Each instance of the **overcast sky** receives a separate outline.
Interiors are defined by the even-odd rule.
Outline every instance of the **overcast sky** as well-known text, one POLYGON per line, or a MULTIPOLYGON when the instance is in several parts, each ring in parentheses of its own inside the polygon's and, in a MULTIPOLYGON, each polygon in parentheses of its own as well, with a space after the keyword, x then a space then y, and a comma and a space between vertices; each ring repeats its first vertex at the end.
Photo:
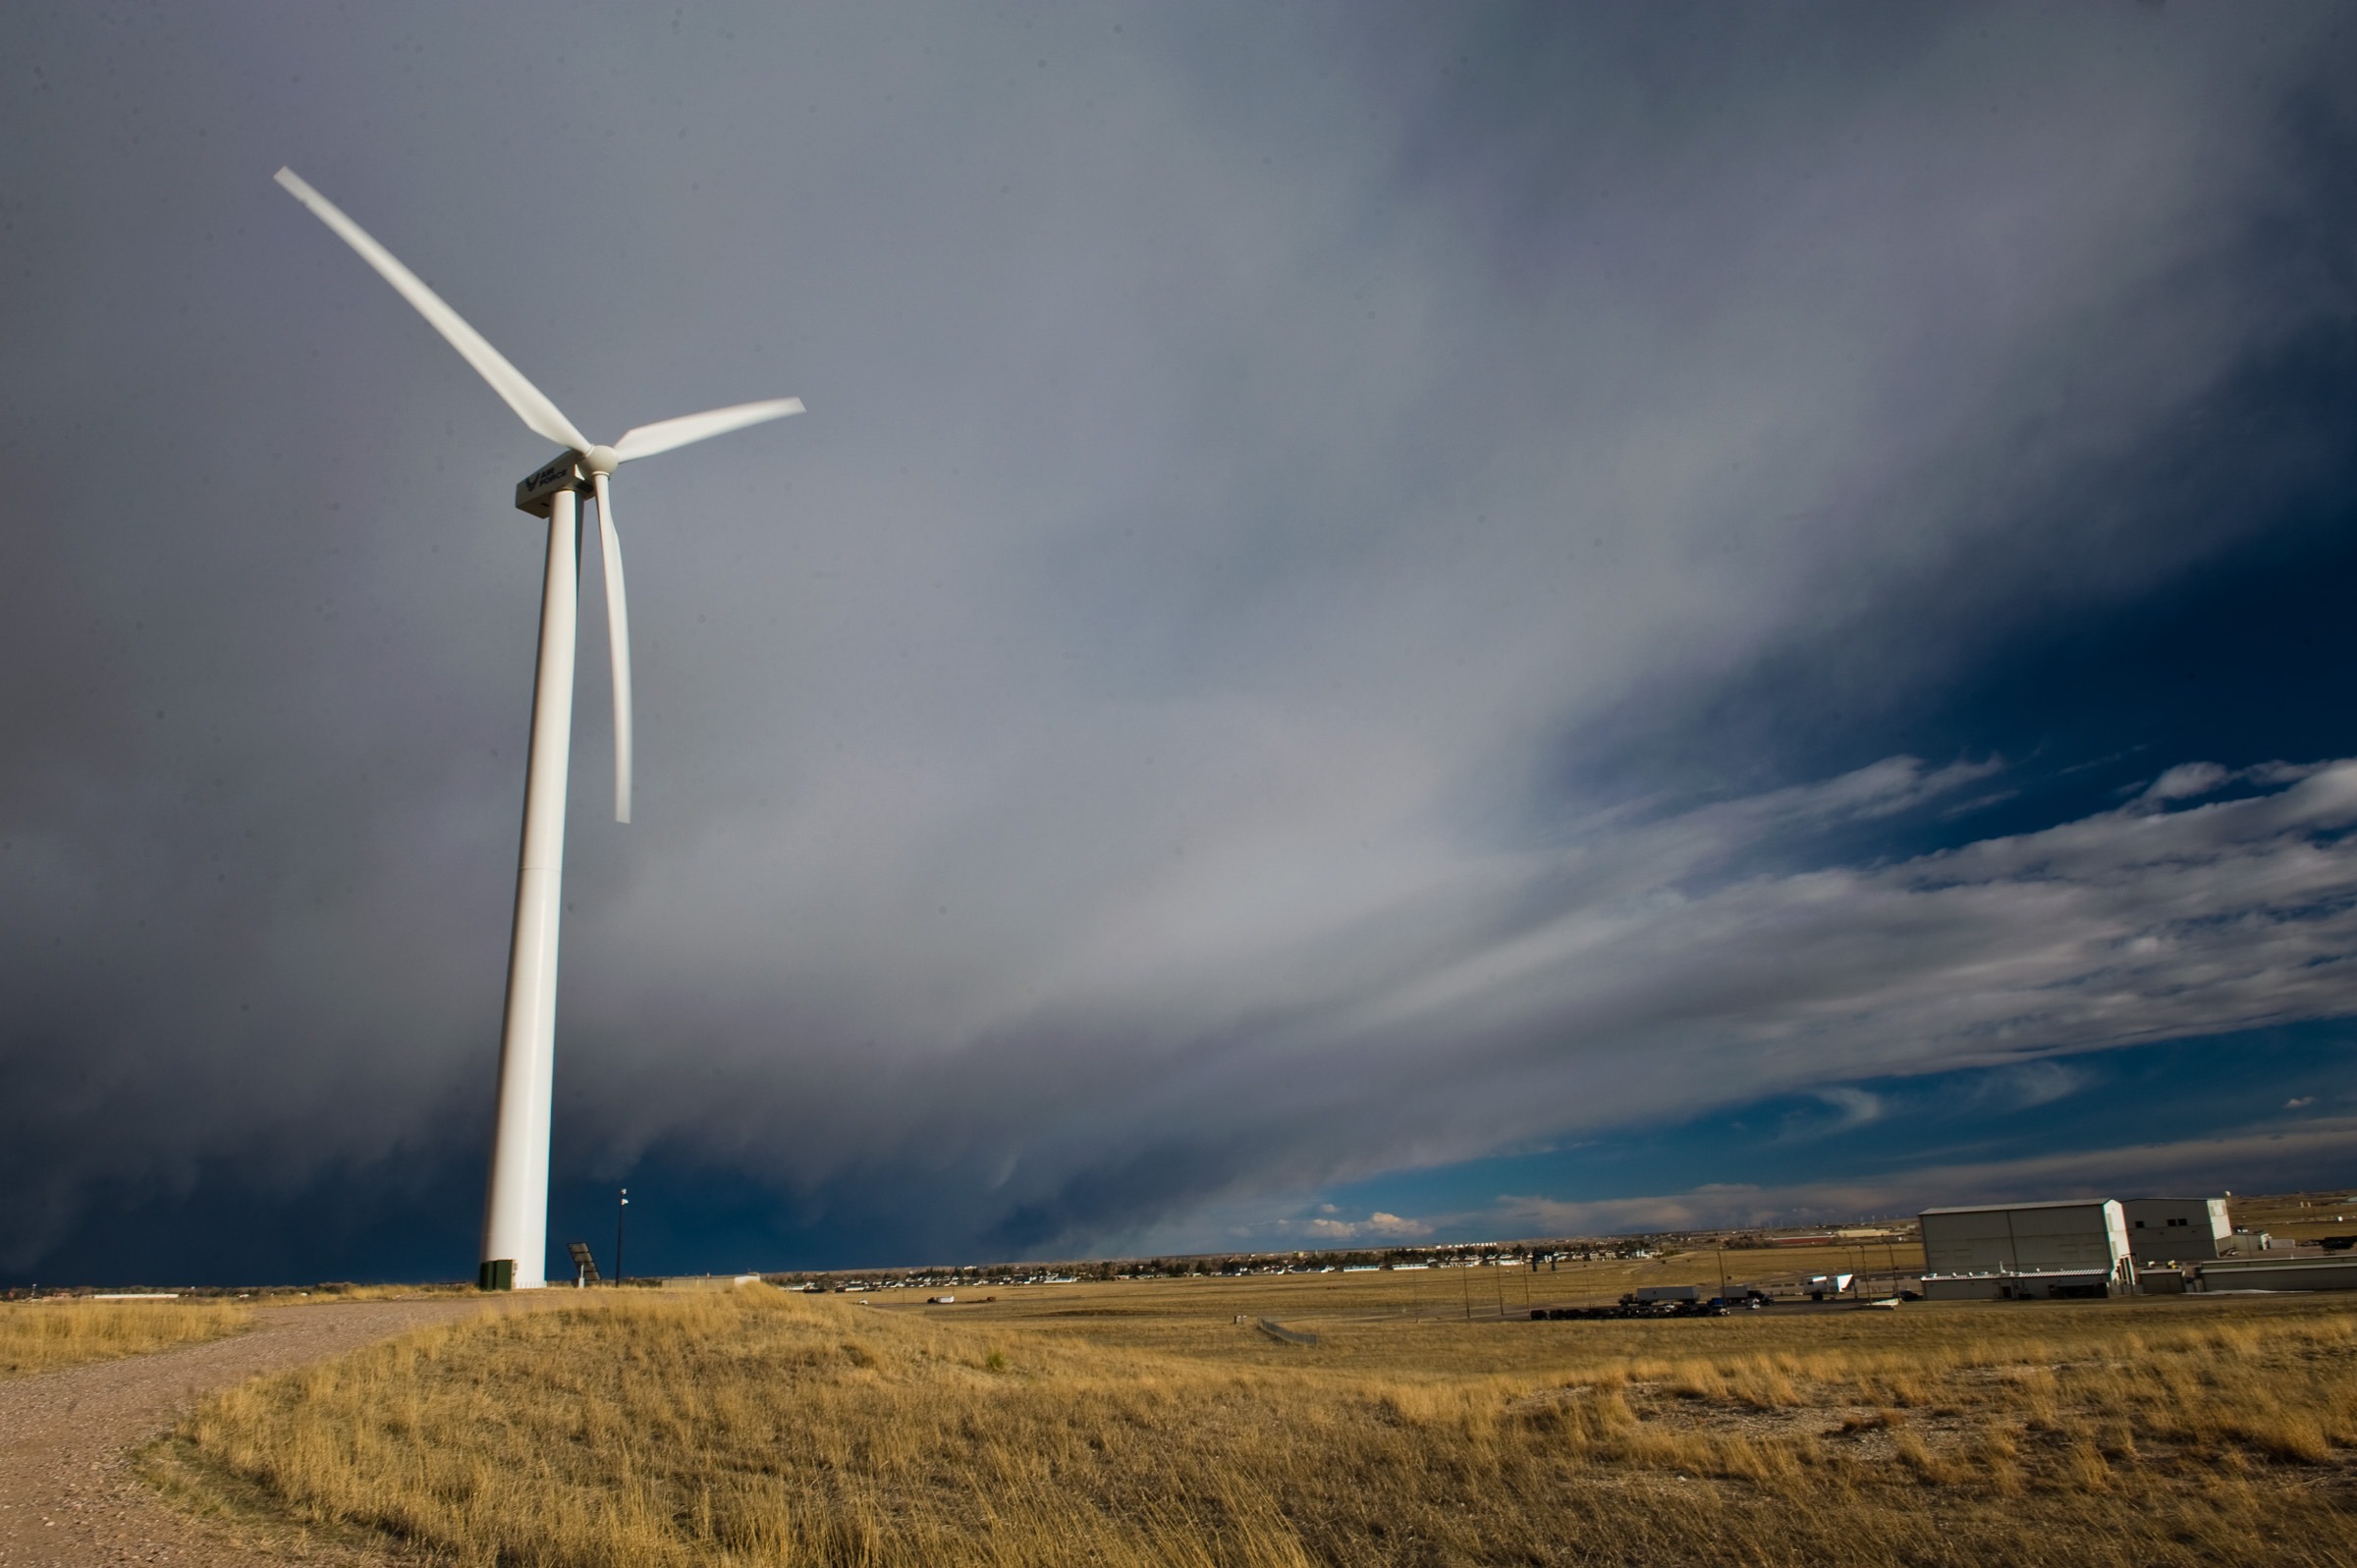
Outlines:
POLYGON ((509 494, 549 454, 401 299, 269 179, 288 163, 378 236, 593 435, 729 402, 799 394, 807 415, 632 465, 618 495, 636 632, 637 821, 617 828, 595 553, 586 571, 559 1020, 552 1243, 604 1236, 614 1185, 633 1184, 648 1269, 772 1267, 1507 1234, 1904 1209, 1940 1198, 2357 1182, 2357 34, 2346 7, 2063 6, 20 7, 0 79, 0 1280, 467 1276, 473 1267, 514 880, 543 536, 509 494))

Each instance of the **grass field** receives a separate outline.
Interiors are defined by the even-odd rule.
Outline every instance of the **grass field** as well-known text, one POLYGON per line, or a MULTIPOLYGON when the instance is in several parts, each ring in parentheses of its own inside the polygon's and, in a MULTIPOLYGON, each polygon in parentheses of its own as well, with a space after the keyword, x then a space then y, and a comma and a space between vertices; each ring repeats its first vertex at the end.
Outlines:
POLYGON ((471 1282, 356 1284, 347 1282, 329 1282, 307 1287, 285 1286, 259 1288, 250 1294, 256 1303, 273 1306, 327 1305, 344 1302, 443 1299, 477 1296, 479 1292, 471 1282))
POLYGON ((0 1377, 42 1372, 86 1362, 156 1351, 222 1336, 242 1329, 250 1320, 246 1309, 224 1302, 166 1300, 113 1302, 65 1300, 0 1304, 0 1377))
POLYGON ((536 1312, 449 1326, 234 1391, 195 1410, 175 1441, 179 1473, 201 1493, 317 1524, 373 1529, 461 1563, 612 1565, 761 1562, 830 1564, 2073 1563, 2350 1562, 2357 1497, 2357 1303, 2333 1296, 1912 1306, 1639 1323, 1540 1323, 1495 1316, 1496 1296, 1522 1282, 1355 1274, 1001 1288, 994 1303, 940 1307, 774 1292, 591 1292, 536 1312), (1260 1332, 1262 1316, 1319 1336, 1304 1347, 1260 1332), (1493 1316, 1466 1323, 1464 1298, 1487 1282, 1493 1316))
POLYGON ((2270 1195, 2229 1199, 2229 1210, 2235 1226, 2269 1232, 2280 1238, 2303 1241, 2345 1235, 2357 1230, 2357 1204, 2343 1188, 2328 1193, 2270 1195))

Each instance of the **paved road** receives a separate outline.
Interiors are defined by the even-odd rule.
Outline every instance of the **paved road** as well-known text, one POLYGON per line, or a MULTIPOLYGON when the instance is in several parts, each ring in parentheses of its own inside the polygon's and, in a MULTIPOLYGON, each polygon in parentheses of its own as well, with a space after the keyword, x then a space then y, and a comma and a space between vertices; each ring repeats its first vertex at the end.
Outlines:
MULTIPOLYGON (((168 1502, 135 1475, 131 1456, 200 1396, 262 1373, 319 1360, 420 1325, 484 1310, 475 1297, 262 1309, 253 1329, 228 1339, 0 1381, 0 1564, 10 1568, 91 1568, 95 1565, 161 1563, 209 1568, 255 1562, 266 1552, 227 1526, 195 1518, 168 1502)), ((358 1563, 369 1559, 351 1550, 303 1552, 313 1562, 358 1563)))

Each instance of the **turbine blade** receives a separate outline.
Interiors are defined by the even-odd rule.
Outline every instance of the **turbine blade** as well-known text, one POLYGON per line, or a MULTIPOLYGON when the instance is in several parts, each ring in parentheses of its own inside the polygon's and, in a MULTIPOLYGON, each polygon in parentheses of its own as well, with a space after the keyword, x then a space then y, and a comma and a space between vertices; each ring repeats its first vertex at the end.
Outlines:
POLYGON ((422 282, 369 235, 290 169, 282 167, 273 178, 341 238, 405 297, 449 342, 535 433, 572 450, 585 452, 591 445, 557 406, 422 282))
POLYGON ((594 472, 593 479, 603 556, 615 713, 616 778, 616 821, 627 824, 631 820, 632 759, 632 710, 629 629, 624 572, 610 500, 608 475, 594 472))
POLYGON ((799 398, 785 398, 741 405, 675 418, 629 430, 613 447, 620 460, 633 460, 762 422, 805 411, 799 398))

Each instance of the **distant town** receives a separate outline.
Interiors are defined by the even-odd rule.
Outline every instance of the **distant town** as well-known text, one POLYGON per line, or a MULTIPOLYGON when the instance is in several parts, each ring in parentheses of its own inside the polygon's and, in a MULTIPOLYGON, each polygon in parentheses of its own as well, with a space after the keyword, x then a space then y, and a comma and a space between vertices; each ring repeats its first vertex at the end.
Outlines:
MULTIPOLYGON (((1906 1217, 1865 1217, 1843 1224, 1671 1230, 1622 1235, 1547 1237, 1330 1249, 1295 1249, 857 1269, 766 1271, 705 1275, 642 1274, 622 1282, 640 1287, 725 1286, 755 1281, 812 1293, 925 1292, 970 1303, 999 1290, 1099 1282, 1477 1270, 1519 1271, 1532 1281, 1515 1299, 1580 1294, 1588 1283, 1700 1301, 1875 1295, 1910 1299, 2011 1299, 2275 1290, 2357 1290, 2357 1193, 2332 1192, 2239 1197, 2044 1200, 2006 1205, 1939 1207, 1906 1217), (1631 1283, 1657 1274, 1695 1274, 1707 1265, 1711 1278, 1650 1285, 1631 1283)), ((350 1280, 301 1285, 85 1284, 11 1289, 1 1299, 77 1296, 302 1297, 361 1295, 380 1287, 350 1280)), ((607 1284, 586 1245, 576 1243, 572 1284, 607 1284)), ((473 1289, 471 1281, 452 1281, 438 1289, 473 1289)))

